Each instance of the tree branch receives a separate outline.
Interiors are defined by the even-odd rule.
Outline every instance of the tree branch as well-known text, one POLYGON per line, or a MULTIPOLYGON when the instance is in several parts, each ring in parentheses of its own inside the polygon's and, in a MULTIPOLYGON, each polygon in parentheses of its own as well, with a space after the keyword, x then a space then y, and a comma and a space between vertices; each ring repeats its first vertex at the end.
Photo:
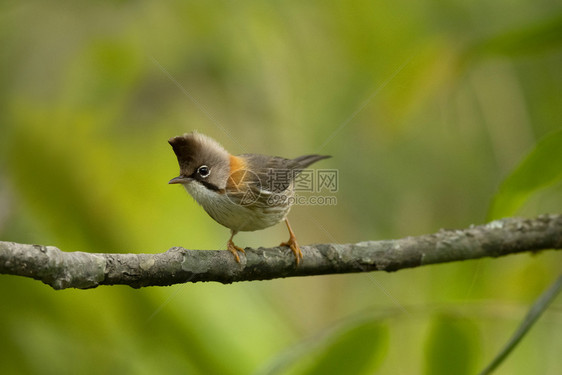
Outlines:
POLYGON ((324 244, 301 246, 304 256, 303 262, 297 267, 291 251, 285 247, 245 249, 246 255, 241 257, 241 264, 236 263, 231 253, 225 250, 198 251, 175 247, 161 254, 119 254, 64 252, 53 246, 32 245, 0 241, 0 273, 35 278, 56 289, 73 288, 87 289, 103 285, 128 285, 135 288, 147 286, 161 286, 187 282, 214 281, 225 283, 253 280, 262 280, 286 277, 376 271, 393 271, 426 265, 487 257, 496 257, 523 252, 562 248, 562 215, 543 215, 533 219, 511 218, 494 221, 485 225, 475 226, 462 230, 442 230, 434 234, 405 238, 396 240, 370 241, 353 244, 324 244))

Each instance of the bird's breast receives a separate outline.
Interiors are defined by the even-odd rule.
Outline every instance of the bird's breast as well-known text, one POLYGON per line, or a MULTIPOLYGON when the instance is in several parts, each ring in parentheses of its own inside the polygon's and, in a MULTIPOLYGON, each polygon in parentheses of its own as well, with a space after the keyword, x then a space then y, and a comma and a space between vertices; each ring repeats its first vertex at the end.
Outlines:
POLYGON ((246 201, 234 198, 226 193, 221 193, 210 190, 198 182, 194 181, 184 185, 189 194, 197 201, 214 220, 224 226, 237 231, 253 231, 267 228, 285 219, 290 209, 290 205, 286 204, 281 205, 255 204, 250 196, 246 201))

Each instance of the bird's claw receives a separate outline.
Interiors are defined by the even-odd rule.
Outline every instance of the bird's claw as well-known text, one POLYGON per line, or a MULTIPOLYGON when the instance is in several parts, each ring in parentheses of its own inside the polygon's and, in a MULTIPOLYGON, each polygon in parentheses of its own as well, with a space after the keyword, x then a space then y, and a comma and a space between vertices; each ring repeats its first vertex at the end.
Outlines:
POLYGON ((245 254, 245 250, 243 248, 236 246, 232 240, 232 239, 227 242, 227 250, 229 250, 233 255, 238 264, 239 263, 241 262, 239 257, 238 252, 241 252, 245 254))
POLYGON ((302 258, 303 260, 303 255, 299 245, 298 244, 295 237, 292 234, 287 242, 284 242, 279 245, 281 246, 285 246, 290 248, 294 255, 295 257, 297 267, 298 266, 301 260, 302 258))

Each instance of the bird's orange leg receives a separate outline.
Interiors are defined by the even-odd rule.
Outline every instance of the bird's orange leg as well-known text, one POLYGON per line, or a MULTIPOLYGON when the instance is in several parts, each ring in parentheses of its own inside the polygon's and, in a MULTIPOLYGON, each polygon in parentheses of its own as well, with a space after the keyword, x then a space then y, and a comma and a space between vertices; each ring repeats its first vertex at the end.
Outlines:
POLYGON ((231 230, 231 236, 227 243, 227 248, 234 256, 235 260, 239 263, 240 263, 240 259, 238 253, 239 252, 245 253, 244 249, 235 245, 233 241, 233 238, 237 231, 231 230))
POLYGON ((286 242, 281 243, 280 246, 287 246, 291 249, 294 254, 296 261, 297 266, 299 265, 300 261, 303 257, 302 251, 301 250, 298 244, 294 233, 289 223, 288 219, 284 219, 287 226, 290 236, 289 240, 286 242))

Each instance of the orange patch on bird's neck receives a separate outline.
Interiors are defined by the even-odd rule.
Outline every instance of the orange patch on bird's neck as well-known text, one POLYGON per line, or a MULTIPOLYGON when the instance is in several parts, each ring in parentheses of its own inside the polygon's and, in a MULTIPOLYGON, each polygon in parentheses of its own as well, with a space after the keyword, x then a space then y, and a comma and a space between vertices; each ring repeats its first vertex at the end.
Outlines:
POLYGON ((242 169, 245 169, 246 165, 244 160, 240 157, 239 157, 231 155, 229 156, 230 160, 230 172, 232 173, 238 171, 242 169))
POLYGON ((227 189, 233 189, 240 190, 241 186, 244 182, 244 177, 246 176, 247 172, 246 168, 246 164, 243 158, 230 155, 230 174, 227 183, 227 189))

